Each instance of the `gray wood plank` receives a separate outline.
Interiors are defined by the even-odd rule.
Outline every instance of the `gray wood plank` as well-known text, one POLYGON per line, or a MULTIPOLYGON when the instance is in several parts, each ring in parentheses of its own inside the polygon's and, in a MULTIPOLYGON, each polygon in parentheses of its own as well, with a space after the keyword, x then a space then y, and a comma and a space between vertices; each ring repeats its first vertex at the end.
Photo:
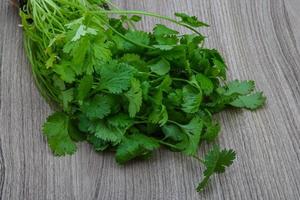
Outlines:
MULTIPOLYGON (((222 132, 219 141, 222 146, 236 149, 238 158, 234 165, 224 174, 215 177, 205 192, 200 194, 196 193, 194 188, 201 177, 202 169, 195 161, 179 154, 162 150, 158 151, 150 161, 131 163, 123 167, 117 166, 111 153, 97 154, 86 144, 81 144, 76 155, 58 158, 51 154, 40 131, 41 125, 51 111, 39 94, 33 82, 29 65, 22 49, 22 31, 18 26, 19 20, 17 12, 5 0, 0 2, 0 89, 1 93, 0 128, 0 195, 3 200, 32 199, 59 199, 113 199, 144 200, 223 199, 276 199, 300 200, 300 39, 300 5, 298 0, 255 0, 251 1, 243 0, 192 0, 188 1, 178 0, 140 0, 114 1, 122 7, 128 9, 140 9, 157 12, 171 16, 176 11, 184 11, 195 15, 211 24, 210 28, 202 30, 208 37, 207 46, 220 49, 229 65, 229 79, 254 79, 259 89, 264 91, 268 99, 267 105, 257 112, 237 111, 222 112, 215 117, 222 122, 222 132)), ((140 27, 149 30, 154 23, 161 21, 151 18, 146 18, 140 27)), ((208 149, 205 144, 199 151, 200 156, 208 149)))

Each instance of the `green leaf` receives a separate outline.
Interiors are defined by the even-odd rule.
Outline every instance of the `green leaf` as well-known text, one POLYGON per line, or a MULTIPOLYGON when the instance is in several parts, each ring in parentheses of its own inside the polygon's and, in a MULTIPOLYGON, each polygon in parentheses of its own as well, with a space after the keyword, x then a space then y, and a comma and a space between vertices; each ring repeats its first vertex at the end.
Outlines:
POLYGON ((108 47, 108 45, 104 43, 102 42, 104 41, 100 41, 96 43, 93 43, 92 49, 93 51, 93 55, 95 60, 94 66, 95 64, 97 68, 98 67, 97 65, 105 64, 106 63, 110 61, 112 56, 112 53, 108 47))
POLYGON ((170 76, 169 75, 165 75, 164 79, 163 80, 157 87, 159 89, 165 92, 168 92, 171 88, 172 80, 170 76))
POLYGON ((180 127, 176 125, 172 124, 167 124, 163 126, 162 129, 163 132, 165 137, 163 138, 166 139, 170 139, 176 142, 178 142, 182 141, 183 135, 184 134, 180 127))
POLYGON ((70 119, 69 128, 69 133, 70 137, 73 141, 78 142, 86 140, 86 138, 87 138, 85 133, 81 132, 75 125, 75 121, 71 121, 70 119))
POLYGON ((64 111, 68 111, 70 110, 70 106, 69 105, 72 101, 74 97, 74 90, 72 87, 71 89, 64 91, 62 91, 61 96, 62 103, 63 105, 63 109, 64 111))
POLYGON ((68 83, 71 83, 75 81, 75 73, 71 67, 70 68, 70 63, 66 61, 65 61, 58 64, 54 65, 54 72, 58 74, 62 80, 68 83))
POLYGON ((150 114, 148 118, 148 121, 151 123, 156 124, 160 124, 158 125, 163 126, 168 120, 168 114, 166 108, 166 106, 164 105, 159 105, 155 106, 153 110, 150 114))
POLYGON ((208 27, 209 25, 205 23, 198 20, 196 16, 190 16, 184 13, 175 13, 175 16, 181 18, 181 22, 196 28, 199 27, 204 26, 208 27))
POLYGON ((129 102, 129 106, 128 109, 130 117, 135 117, 135 116, 140 110, 142 103, 142 92, 141 85, 139 81, 139 80, 133 78, 131 81, 131 88, 125 95, 127 98, 129 102))
POLYGON ((179 32, 169 28, 164 25, 160 24, 157 24, 153 30, 155 36, 171 35, 175 35, 179 34, 179 32))
POLYGON ((111 126, 105 125, 107 124, 103 121, 98 121, 96 124, 95 128, 95 132, 94 133, 96 137, 104 141, 113 142, 116 144, 120 142, 121 142, 122 139, 125 133, 122 129, 113 127, 111 126))
POLYGON ((142 18, 141 17, 137 15, 134 15, 129 19, 135 22, 137 22, 141 21, 142 18))
POLYGON ((72 140, 69 134, 69 117, 65 114, 61 112, 56 112, 47 118, 47 121, 44 123, 43 128, 43 132, 46 137, 47 137, 48 143, 53 153, 58 156, 62 156, 67 154, 71 154, 75 153, 76 149, 77 149, 75 144, 72 140))
POLYGON ((224 94, 224 95, 229 96, 234 94, 245 95, 250 94, 253 90, 255 86, 254 81, 243 81, 241 82, 237 80, 230 82, 225 86, 226 90, 224 94))
POLYGON ((98 89, 103 90, 107 90, 111 93, 116 94, 122 93, 125 89, 126 90, 130 87, 132 76, 133 78, 134 71, 132 67, 126 64, 122 63, 118 64, 117 62, 110 62, 109 64, 103 65, 99 73, 101 77, 99 87, 98 89))
POLYGON ((151 69, 151 71, 159 75, 163 75, 167 74, 170 70, 170 64, 166 59, 162 58, 161 59, 154 63, 149 65, 149 66, 151 69))
POLYGON ((84 68, 84 64, 86 57, 86 56, 90 49, 91 43, 91 42, 89 38, 81 38, 81 39, 75 42, 69 42, 65 44, 63 51, 71 56, 72 58, 69 65, 76 74, 77 75, 81 75, 84 71, 88 69, 84 68))
MULTIPOLYGON (((138 44, 144 45, 148 45, 150 43, 150 39, 148 33, 147 33, 143 31, 130 31, 125 34, 125 37, 138 44)), ((137 51, 143 49, 143 47, 138 46, 128 41, 124 41, 123 46, 124 49, 128 51, 137 51)))
POLYGON ((198 192, 202 191, 208 183, 211 176, 215 173, 221 173, 225 172, 225 168, 230 166, 231 164, 232 166, 233 161, 236 157, 236 154, 232 149, 228 150, 225 149, 221 151, 219 147, 220 146, 214 146, 212 150, 206 155, 204 161, 204 165, 206 166, 206 170, 204 172, 204 178, 199 184, 197 188, 198 192))
POLYGON ((168 96, 168 103, 169 101, 172 105, 180 107, 182 103, 183 95, 183 93, 181 89, 177 89, 173 92, 171 92, 168 96))
POLYGON ((56 62, 57 55, 53 53, 51 53, 49 59, 46 61, 45 66, 46 64, 46 68, 50 68, 53 67, 55 60, 56 62))
POLYGON ((265 101, 266 101, 266 97, 263 96, 262 92, 258 92, 253 94, 243 96, 239 96, 237 99, 230 103, 230 105, 236 107, 240 108, 244 108, 248 109, 253 110, 257 109, 264 105, 265 101))
POLYGON ((90 135, 87 137, 87 141, 91 144, 92 144, 94 149, 97 151, 102 151, 106 150, 109 146, 109 142, 103 140, 94 135, 90 135))
POLYGON ((205 132, 204 133, 201 137, 202 140, 207 140, 205 141, 211 142, 215 140, 219 134, 220 130, 220 125, 218 123, 210 122, 210 123, 206 124, 208 123, 205 124, 206 128, 205 132))
POLYGON ((177 36, 178 32, 169 28, 164 25, 160 24, 157 24, 153 31, 157 42, 160 45, 175 45, 177 44, 179 40, 177 36))
POLYGON ((96 118, 101 119, 110 114, 112 106, 113 106, 114 102, 110 96, 104 95, 97 95, 92 98, 92 99, 85 101, 81 107, 82 112, 86 114, 89 118, 96 118))
POLYGON ((182 110, 187 113, 195 113, 199 111, 199 108, 202 101, 202 94, 200 91, 193 87, 189 85, 188 85, 183 88, 183 99, 182 110))
POLYGON ((118 113, 120 114, 117 114, 108 118, 108 123, 112 126, 116 128, 121 128, 121 129, 125 128, 129 128, 132 124, 133 125, 134 120, 128 116, 129 115, 122 113, 118 113))
POLYGON ((97 35, 97 30, 92 28, 87 27, 84 25, 80 25, 77 31, 76 32, 75 36, 73 37, 71 41, 74 42, 78 40, 82 37, 88 34, 97 35))
POLYGON ((132 66, 138 70, 144 72, 148 72, 149 70, 145 61, 137 54, 131 54, 127 53, 129 54, 124 54, 124 55, 120 60, 121 62, 126 63, 132 66))
POLYGON ((218 75, 221 79, 226 80, 226 64, 222 61, 224 60, 220 60, 215 58, 213 60, 214 66, 211 70, 211 75, 214 77, 218 77, 218 75))
POLYGON ((204 75, 199 73, 199 74, 196 75, 196 79, 198 82, 200 86, 200 87, 205 95, 210 95, 213 91, 214 87, 213 83, 209 78, 204 75))
POLYGON ((116 154, 116 160, 119 164, 123 164, 130 160, 131 160, 138 157, 144 157, 145 155, 149 155, 152 151, 160 147, 159 142, 159 141, 151 137, 146 136, 142 134, 137 133, 132 135, 131 135, 124 138, 123 139, 120 145, 118 146, 116 154))
POLYGON ((81 101, 85 99, 88 95, 91 89, 92 89, 93 81, 93 76, 91 75, 85 75, 79 82, 77 97, 77 100, 81 101))
POLYGON ((203 127, 203 120, 199 117, 194 117, 188 124, 180 126, 184 133, 188 136, 189 140, 188 147, 187 145, 185 149, 183 152, 188 155, 195 155, 197 152, 199 146, 201 135, 201 134, 203 127))

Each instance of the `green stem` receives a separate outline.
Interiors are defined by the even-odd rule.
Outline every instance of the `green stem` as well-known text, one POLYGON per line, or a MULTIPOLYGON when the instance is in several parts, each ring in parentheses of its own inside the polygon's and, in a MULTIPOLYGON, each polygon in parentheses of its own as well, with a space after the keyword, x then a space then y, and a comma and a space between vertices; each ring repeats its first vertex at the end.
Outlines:
POLYGON ((173 145, 169 143, 163 142, 165 141, 160 140, 159 143, 161 143, 161 144, 175 149, 180 150, 179 148, 174 145, 173 145))
POLYGON ((111 26, 107 24, 105 25, 109 27, 107 28, 109 28, 118 35, 125 40, 129 42, 138 46, 139 46, 150 49, 155 49, 155 48, 150 46, 138 43, 128 38, 121 33, 119 32, 111 26))
POLYGON ((145 124, 149 122, 147 121, 136 121, 134 122, 135 126, 137 124, 145 124))
POLYGON ((152 77, 160 77, 156 75, 151 73, 152 72, 138 72, 139 74, 143 74, 148 75, 152 77))
POLYGON ((170 120, 168 120, 168 122, 176 125, 180 127, 182 126, 182 125, 174 121, 170 120))
POLYGON ((200 162, 204 164, 204 160, 195 155, 191 156, 200 162))
POLYGON ((116 10, 104 11, 100 10, 102 11, 97 11, 98 13, 111 14, 122 14, 131 15, 129 14, 142 15, 147 16, 154 17, 166 20, 181 26, 183 26, 200 35, 202 35, 201 33, 192 27, 186 24, 179 22, 176 20, 169 17, 160 15, 156 13, 148 12, 144 11, 132 10, 116 10))
POLYGON ((185 82, 189 84, 191 83, 187 80, 179 78, 172 78, 172 80, 177 81, 185 82))
MULTIPOLYGON (((109 1, 105 0, 104 1, 107 5, 108 3, 108 5, 116 10, 120 10, 117 5, 116 5, 109 1)), ((127 23, 128 26, 135 30, 136 30, 136 28, 134 24, 130 19, 127 23)))

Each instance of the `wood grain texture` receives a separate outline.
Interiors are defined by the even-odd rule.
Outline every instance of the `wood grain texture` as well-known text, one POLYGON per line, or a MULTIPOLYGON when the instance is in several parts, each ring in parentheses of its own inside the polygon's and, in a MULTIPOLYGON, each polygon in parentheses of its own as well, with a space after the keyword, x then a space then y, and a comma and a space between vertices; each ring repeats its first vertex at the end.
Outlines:
MULTIPOLYGON (((222 123, 222 134, 219 139, 221 146, 236 149, 238 157, 234 165, 224 174, 215 177, 205 192, 200 194, 195 192, 195 187, 201 176, 202 170, 195 161, 179 154, 161 150, 156 153, 151 161, 131 163, 123 167, 117 166, 111 153, 97 154, 86 144, 81 144, 76 155, 62 158, 54 157, 50 152, 40 131, 41 125, 51 111, 34 86, 29 66, 22 47, 22 30, 18 26, 19 20, 17 11, 5 0, 0 1, 0 89, 1 93, 0 104, 0 194, 1 200, 63 200, 67 199, 86 200, 163 200, 226 199, 300 200, 300 4, 299 0, 177 0, 138 0, 116 1, 121 7, 129 9, 140 9, 157 12, 171 16, 176 11, 184 11, 195 15, 211 24, 210 28, 202 31, 208 36, 208 46, 219 49, 227 60, 230 79, 254 79, 259 89, 264 91, 268 99, 267 105, 256 112, 238 111, 227 111, 216 116, 222 123)), ((148 30, 158 20, 146 18, 141 27, 148 30)), ((199 154, 203 154, 208 148, 200 148, 199 154)))

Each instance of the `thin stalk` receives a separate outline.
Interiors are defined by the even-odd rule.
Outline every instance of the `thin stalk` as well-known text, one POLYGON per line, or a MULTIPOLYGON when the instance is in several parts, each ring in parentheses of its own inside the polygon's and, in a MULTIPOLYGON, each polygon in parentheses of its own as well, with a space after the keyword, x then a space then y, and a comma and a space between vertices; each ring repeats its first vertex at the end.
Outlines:
POLYGON ((155 49, 155 48, 150 46, 138 43, 128 38, 124 35, 108 24, 106 22, 106 26, 109 28, 119 36, 125 40, 129 42, 138 46, 150 49, 155 49))
MULTIPOLYGON (((105 0, 104 1, 107 5, 108 3, 108 5, 116 10, 120 10, 118 6, 109 1, 105 0)), ((130 19, 127 23, 128 26, 135 30, 137 30, 134 24, 130 19)))
POLYGON ((154 17, 169 21, 176 24, 187 28, 196 33, 200 35, 202 35, 201 33, 192 27, 186 24, 179 22, 176 20, 169 17, 160 15, 156 13, 148 12, 144 11, 132 10, 116 10, 104 11, 100 10, 102 11, 95 11, 98 12, 108 14, 124 14, 128 15, 132 14, 141 15, 147 16, 154 17))
POLYGON ((160 140, 159 143, 161 143, 161 144, 175 149, 180 150, 179 148, 174 145, 173 145, 169 143, 163 142, 165 141, 160 140))
POLYGON ((195 155, 191 156, 200 162, 204 164, 205 163, 204 160, 195 155))

